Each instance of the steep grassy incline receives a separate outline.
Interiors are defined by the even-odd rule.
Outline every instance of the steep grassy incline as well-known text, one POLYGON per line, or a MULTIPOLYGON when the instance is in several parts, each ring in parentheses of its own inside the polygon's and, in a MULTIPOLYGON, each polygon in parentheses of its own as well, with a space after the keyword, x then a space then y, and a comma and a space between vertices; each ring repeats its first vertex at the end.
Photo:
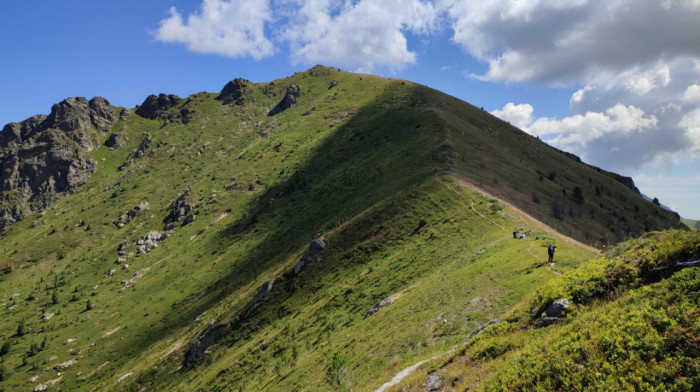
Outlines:
POLYGON ((563 275, 537 291, 513 310, 504 321, 485 330, 452 353, 435 360, 410 376, 392 390, 411 391, 425 390, 426 385, 459 390, 500 391, 504 390, 563 391, 581 390, 692 391, 700 389, 700 348, 697 337, 700 332, 700 311, 698 305, 700 289, 700 235, 698 231, 688 232, 671 231, 650 234, 612 249, 604 258, 587 262, 584 268, 563 275), (560 298, 570 299, 571 306, 555 324, 541 328, 533 328, 541 322, 544 311, 560 298))
POLYGON ((677 215, 647 201, 633 189, 633 180, 582 163, 578 157, 558 150, 477 108, 434 90, 425 89, 423 93, 426 101, 440 120, 444 131, 441 143, 441 155, 451 171, 498 198, 506 200, 536 218, 568 236, 598 247, 616 243, 651 230, 682 227, 677 215))
POLYGON ((633 218, 622 201, 598 208, 591 200, 633 199, 633 192, 603 173, 580 164, 469 105, 410 82, 346 73, 320 66, 279 81, 259 85, 238 79, 229 94, 198 93, 184 100, 150 97, 135 113, 122 109, 112 129, 114 148, 101 147, 89 151, 98 169, 78 191, 7 229, 0 241, 0 340, 2 356, 0 389, 127 390, 373 390, 404 366, 446 350, 479 325, 501 315, 538 286, 595 255, 596 251, 570 239, 496 199, 500 198, 578 239, 611 241, 626 235, 599 222, 617 214, 636 230, 642 225, 674 225, 673 220, 648 203, 637 207, 648 216, 633 218), (571 204, 571 188, 590 175, 592 184, 603 188, 599 197, 584 189, 582 204, 571 204), (290 274, 314 238, 326 249, 290 274), (549 199, 572 208, 571 217, 550 218, 549 199), (549 242, 558 245, 555 266, 544 263, 549 242), (511 233, 516 226, 533 231, 527 239, 514 240, 511 233), (466 182, 488 189, 497 198, 487 197, 462 185, 466 182), (365 319, 368 310, 386 298, 392 304, 365 319), (186 361, 197 341, 204 342, 197 362, 186 361), (556 166, 556 180, 536 178, 537 168, 545 172, 556 166), (516 168, 515 160, 536 152, 538 156, 516 168), (541 202, 530 205, 530 192, 537 192, 541 202), (563 185, 570 192, 559 197, 563 185))

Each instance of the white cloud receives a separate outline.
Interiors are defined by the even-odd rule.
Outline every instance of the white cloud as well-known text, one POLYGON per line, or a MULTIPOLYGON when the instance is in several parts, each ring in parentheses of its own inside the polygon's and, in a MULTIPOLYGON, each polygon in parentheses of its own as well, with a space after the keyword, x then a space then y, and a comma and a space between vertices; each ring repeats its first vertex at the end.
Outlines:
POLYGON ((294 62, 309 63, 328 63, 368 71, 376 67, 387 67, 393 69, 400 69, 407 65, 415 62, 416 54, 409 50, 405 32, 412 32, 416 34, 427 34, 434 30, 439 13, 430 2, 415 0, 367 0, 339 3, 326 0, 304 1, 298 13, 286 31, 285 38, 291 45, 294 62))
MULTIPOLYGON (((573 83, 591 77, 602 71, 622 72, 631 67, 648 65, 662 58, 700 57, 700 22, 700 7, 697 0, 682 0, 661 2, 657 0, 562 1, 548 0, 486 0, 465 2, 456 0, 439 2, 447 8, 454 30, 453 41, 475 57, 489 63, 488 72, 477 76, 483 80, 516 82, 532 80, 550 83, 573 83)), ((639 80, 638 92, 648 88, 652 79, 639 80)))
POLYGON ((156 33, 156 39, 165 42, 181 43, 186 45, 189 50, 201 53, 217 54, 229 57, 238 57, 249 56, 255 59, 259 59, 272 55, 275 47, 265 34, 265 24, 271 21, 271 17, 268 0, 203 0, 200 10, 188 16, 186 22, 174 6, 170 10, 170 17, 160 22, 160 26, 156 33))
POLYGON ((509 102, 502 109, 498 109, 491 112, 494 115, 505 121, 509 122, 513 125, 530 133, 529 127, 533 121, 533 107, 529 104, 516 104, 509 102))

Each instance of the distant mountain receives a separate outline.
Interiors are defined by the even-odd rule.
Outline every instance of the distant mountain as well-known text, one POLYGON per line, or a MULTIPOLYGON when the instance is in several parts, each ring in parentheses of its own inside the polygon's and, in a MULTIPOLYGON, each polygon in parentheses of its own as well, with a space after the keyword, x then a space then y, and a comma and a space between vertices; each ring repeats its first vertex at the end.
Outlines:
POLYGON ((234 78, 217 93, 198 93, 185 98, 164 94, 152 95, 136 108, 115 107, 102 98, 70 98, 54 106, 50 114, 7 125, 0 135, 1 190, 0 223, 0 291, 3 296, 0 321, 0 390, 259 390, 282 391, 371 390, 390 380, 398 369, 444 352, 489 321, 503 317, 535 291, 562 273, 582 271, 604 248, 649 231, 683 227, 677 215, 643 199, 631 179, 590 166, 463 101, 414 83, 317 66, 286 78, 262 84, 234 78), (546 263, 548 245, 556 245, 555 264, 546 263))

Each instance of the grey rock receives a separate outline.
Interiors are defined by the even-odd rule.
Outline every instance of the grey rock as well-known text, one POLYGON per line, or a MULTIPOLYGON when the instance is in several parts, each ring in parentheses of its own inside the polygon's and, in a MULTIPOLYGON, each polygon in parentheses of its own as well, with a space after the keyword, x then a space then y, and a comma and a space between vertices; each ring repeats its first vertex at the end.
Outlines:
POLYGON ((119 119, 125 121, 129 120, 131 117, 132 113, 130 109, 128 108, 124 108, 120 114, 119 119))
POLYGON ((299 86, 294 85, 290 85, 287 89, 282 101, 277 104, 277 105, 267 114, 271 116, 279 113, 290 108, 297 103, 298 98, 303 94, 299 86))
POLYGON ((391 296, 389 297, 384 299, 378 303, 374 305, 374 307, 367 311, 363 319, 367 319, 366 318, 375 314, 381 310, 385 308, 391 304, 395 301, 397 297, 395 296, 391 296))
POLYGON ((565 298, 561 298, 553 302, 548 308, 545 312, 546 317, 559 317, 557 318, 565 317, 569 310, 571 305, 569 300, 565 298))
POLYGON ((436 392, 441 390, 441 389, 444 385, 444 383, 436 373, 432 373, 425 382, 422 390, 426 392, 436 392))
POLYGON ((126 139, 126 135, 125 134, 117 133, 112 133, 104 143, 107 147, 115 149, 125 144, 126 139))
POLYGON ((224 104, 228 104, 235 103, 235 105, 241 106, 245 104, 246 98, 250 101, 254 101, 251 92, 252 83, 246 79, 236 78, 225 85, 216 99, 220 100, 224 104))
POLYGON ((43 313, 41 317, 42 321, 45 322, 49 321, 54 315, 53 313, 43 313))
POLYGON ((307 263, 311 261, 316 258, 320 257, 326 245, 325 242, 324 236, 320 236, 311 242, 308 249, 302 256, 299 262, 295 266, 294 268, 286 272, 284 276, 289 276, 298 275, 307 263))
POLYGON ((98 141, 104 138, 103 132, 107 132, 116 121, 116 112, 106 99, 96 97, 89 101, 82 97, 67 99, 53 106, 49 116, 35 116, 21 122, 7 124, 0 133, 0 191, 12 191, 13 199, 0 208, 0 232, 30 213, 43 210, 57 199, 60 194, 73 192, 85 183, 91 174, 96 171, 96 162, 86 153, 99 145, 98 141))
POLYGON ((136 114, 152 120, 158 118, 165 119, 165 112, 169 109, 179 104, 182 99, 174 95, 159 94, 158 96, 153 95, 149 95, 143 103, 136 110, 136 114))
POLYGON ((542 317, 535 326, 535 328, 538 328, 545 327, 563 320, 562 318, 554 317, 542 317))
POLYGON ((166 218, 164 223, 168 224, 176 222, 186 218, 194 209, 194 205, 188 202, 187 199, 189 196, 189 190, 186 190, 182 195, 169 206, 170 211, 171 210, 170 214, 166 218))

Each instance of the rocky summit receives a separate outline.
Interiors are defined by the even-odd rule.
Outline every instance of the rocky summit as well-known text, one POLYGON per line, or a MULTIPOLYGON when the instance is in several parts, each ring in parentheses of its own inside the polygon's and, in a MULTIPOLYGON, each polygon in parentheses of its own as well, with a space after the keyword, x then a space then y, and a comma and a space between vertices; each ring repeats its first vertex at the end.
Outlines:
POLYGON ((136 108, 113 107, 105 98, 70 98, 53 106, 51 113, 6 125, 0 135, 0 390, 141 391, 235 390, 240 391, 653 390, 692 390, 697 384, 697 296, 700 235, 682 225, 677 215, 641 197, 630 179, 584 163, 472 105, 419 84, 318 66, 282 79, 260 84, 236 76, 218 92, 202 92, 183 98, 164 93, 149 96, 136 108), (557 251, 549 262, 549 246, 557 251))

